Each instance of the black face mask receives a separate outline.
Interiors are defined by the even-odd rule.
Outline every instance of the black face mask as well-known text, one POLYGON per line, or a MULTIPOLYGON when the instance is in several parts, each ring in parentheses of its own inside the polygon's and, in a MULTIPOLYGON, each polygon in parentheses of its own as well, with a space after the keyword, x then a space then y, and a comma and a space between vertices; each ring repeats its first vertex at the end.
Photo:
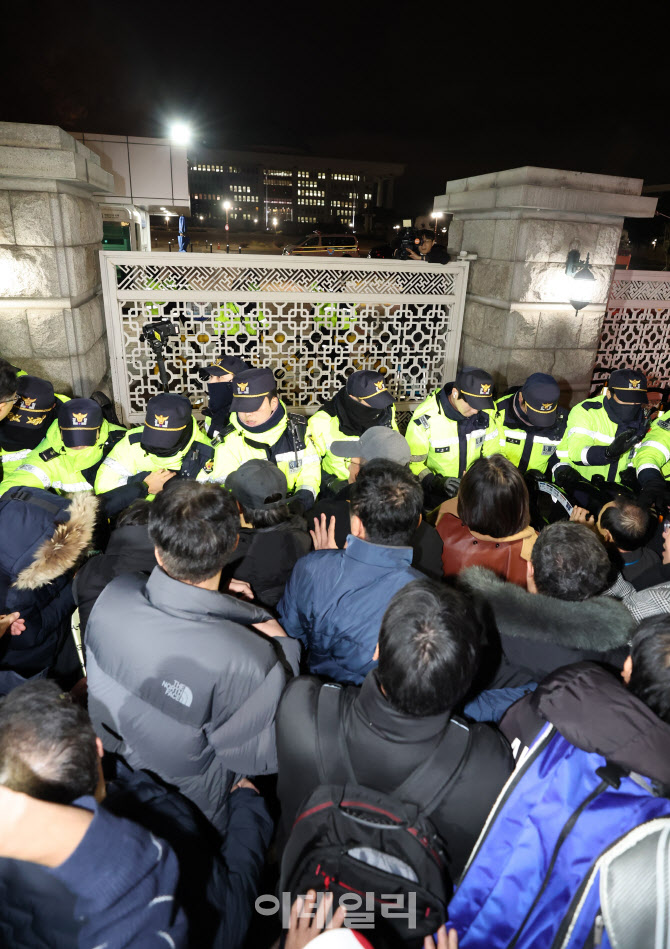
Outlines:
POLYGON ((208 396, 208 405, 213 416, 221 412, 229 411, 233 397, 233 381, 207 384, 208 396))
POLYGON ((337 413, 342 433, 346 435, 361 435, 369 428, 379 423, 385 410, 365 405, 352 398, 345 392, 341 392, 337 399, 337 413))
POLYGON ((637 421, 642 414, 642 406, 637 403, 617 403, 612 396, 608 401, 608 413, 612 419, 622 423, 637 421))
POLYGON ((189 423, 174 444, 169 447, 162 447, 146 446, 140 443, 143 450, 149 454, 153 455, 160 458, 169 458, 181 451, 188 443, 193 433, 192 423, 189 423))

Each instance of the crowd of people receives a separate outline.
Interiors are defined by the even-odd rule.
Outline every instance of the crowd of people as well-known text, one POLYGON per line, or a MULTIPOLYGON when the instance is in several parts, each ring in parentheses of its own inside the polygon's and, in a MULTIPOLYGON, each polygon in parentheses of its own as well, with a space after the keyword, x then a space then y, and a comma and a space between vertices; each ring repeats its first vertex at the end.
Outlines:
POLYGON ((0 594, 4 599, 0 624, 0 943, 7 946, 186 947, 303 946, 312 941, 449 949, 652 945, 647 934, 670 931, 667 877, 670 860, 670 529, 670 412, 648 402, 647 380, 640 370, 616 369, 602 390, 567 411, 556 379, 539 372, 496 400, 492 376, 481 368, 466 366, 417 406, 403 435, 384 373, 359 369, 310 417, 291 412, 280 397, 272 371, 225 353, 201 373, 209 404, 200 425, 185 394, 161 393, 148 400, 144 424, 126 429, 106 396, 67 398, 46 381, 0 360, 0 594), (641 875, 647 882, 624 914, 620 899, 641 875))

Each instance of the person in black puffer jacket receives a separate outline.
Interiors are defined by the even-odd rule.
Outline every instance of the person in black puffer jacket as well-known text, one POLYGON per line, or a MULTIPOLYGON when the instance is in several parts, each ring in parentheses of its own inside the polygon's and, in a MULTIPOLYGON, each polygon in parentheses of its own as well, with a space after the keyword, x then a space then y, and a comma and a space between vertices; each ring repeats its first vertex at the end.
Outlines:
POLYGON ((280 601, 296 561, 310 551, 312 545, 305 521, 302 517, 293 515, 287 503, 287 482, 283 472, 268 461, 253 459, 243 464, 226 478, 226 485, 237 502, 240 511, 241 525, 238 544, 224 573, 224 584, 231 577, 249 582, 257 600, 267 607, 274 607, 280 601))

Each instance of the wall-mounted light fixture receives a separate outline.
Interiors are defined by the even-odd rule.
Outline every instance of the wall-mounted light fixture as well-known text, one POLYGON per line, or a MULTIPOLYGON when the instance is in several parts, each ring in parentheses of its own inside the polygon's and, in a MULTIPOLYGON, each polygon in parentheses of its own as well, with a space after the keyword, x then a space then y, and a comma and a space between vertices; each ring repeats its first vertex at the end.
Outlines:
POLYGON ((589 260, 590 255, 588 253, 584 262, 580 258, 580 251, 575 249, 568 252, 565 271, 569 281, 569 299, 576 312, 583 308, 593 301, 596 289, 596 279, 592 272, 589 260))

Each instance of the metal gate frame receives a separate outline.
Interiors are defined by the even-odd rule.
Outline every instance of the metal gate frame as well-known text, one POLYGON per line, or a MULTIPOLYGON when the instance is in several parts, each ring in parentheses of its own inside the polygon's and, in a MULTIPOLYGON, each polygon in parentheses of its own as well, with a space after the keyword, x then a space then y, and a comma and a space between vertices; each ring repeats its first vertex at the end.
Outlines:
POLYGON ((280 392, 292 410, 310 414, 340 388, 347 373, 356 368, 378 368, 387 374, 390 389, 398 399, 397 410, 405 416, 434 388, 456 375, 469 266, 469 261, 460 259, 445 265, 411 261, 341 258, 300 259, 292 256, 184 254, 100 251, 101 272, 114 398, 120 415, 128 425, 143 421, 145 401, 157 390, 152 381, 154 358, 139 337, 142 324, 165 317, 180 323, 181 353, 167 353, 168 370, 178 392, 181 388, 192 397, 201 389, 196 370, 216 360, 223 349, 272 368, 278 377, 280 392), (327 346, 337 347, 338 371, 332 369, 333 352, 326 354, 327 346))

